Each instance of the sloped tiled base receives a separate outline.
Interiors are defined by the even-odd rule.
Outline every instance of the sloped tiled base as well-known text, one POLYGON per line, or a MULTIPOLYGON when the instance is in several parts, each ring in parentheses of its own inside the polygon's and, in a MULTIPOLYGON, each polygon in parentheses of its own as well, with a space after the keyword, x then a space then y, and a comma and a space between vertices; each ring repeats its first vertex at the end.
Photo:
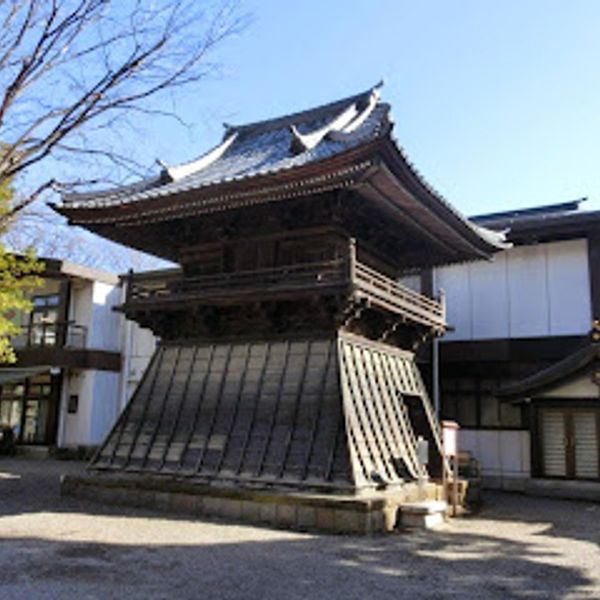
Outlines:
POLYGON ((429 401, 412 353, 357 336, 340 333, 296 339, 262 340, 207 343, 190 341, 167 343, 158 349, 138 389, 90 465, 98 473, 158 476, 197 483, 240 486, 354 493, 376 488, 382 481, 391 487, 419 477, 415 435, 404 399, 416 399, 430 415, 429 401))

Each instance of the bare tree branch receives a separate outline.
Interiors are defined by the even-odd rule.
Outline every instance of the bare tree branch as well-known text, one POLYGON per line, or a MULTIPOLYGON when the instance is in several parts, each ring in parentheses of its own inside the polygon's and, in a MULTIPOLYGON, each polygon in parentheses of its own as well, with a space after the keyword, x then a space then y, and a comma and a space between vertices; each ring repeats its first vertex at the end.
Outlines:
MULTIPOLYGON (((0 3, 0 131, 0 183, 11 181, 48 159, 81 155, 140 174, 143 168, 132 159, 114 151, 100 133, 119 130, 128 119, 134 122, 137 115, 169 115, 160 103, 161 95, 199 82, 213 72, 214 66, 209 60, 210 53, 226 38, 241 31, 248 21, 234 0, 216 0, 214 4, 200 0, 163 0, 156 2, 128 0, 13 0, 0 3)), ((56 183, 49 180, 37 185, 32 192, 24 194, 11 210, 8 220, 56 183)))

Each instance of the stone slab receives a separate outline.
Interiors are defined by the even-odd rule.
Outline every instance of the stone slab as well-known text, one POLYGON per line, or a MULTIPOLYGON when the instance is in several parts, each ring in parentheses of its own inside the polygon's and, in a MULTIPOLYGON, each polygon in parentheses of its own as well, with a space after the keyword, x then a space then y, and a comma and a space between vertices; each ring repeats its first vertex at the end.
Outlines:
POLYGON ((423 514, 423 515, 439 513, 444 513, 448 510, 448 505, 446 501, 432 500, 434 501, 427 501, 407 503, 402 505, 401 510, 403 514, 423 514))
POLYGON ((401 513, 401 527, 409 529, 434 529, 444 524, 445 520, 443 513, 427 514, 419 514, 401 513))
POLYGON ((235 521, 240 521, 302 531, 312 530, 346 534, 368 534, 392 531, 396 526, 398 509, 410 498, 414 498, 414 491, 409 483, 405 489, 360 495, 311 494, 268 489, 264 490, 200 485, 141 477, 103 477, 89 476, 64 476, 61 482, 61 494, 110 503, 142 507, 195 516, 213 516, 235 521))

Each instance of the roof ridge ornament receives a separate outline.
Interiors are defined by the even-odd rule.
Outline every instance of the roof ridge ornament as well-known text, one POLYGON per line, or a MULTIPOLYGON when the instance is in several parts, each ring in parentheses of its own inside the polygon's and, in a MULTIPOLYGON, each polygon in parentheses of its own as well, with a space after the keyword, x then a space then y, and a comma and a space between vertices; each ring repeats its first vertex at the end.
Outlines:
POLYGON ((207 167, 222 157, 238 136, 238 132, 233 130, 224 140, 221 144, 205 153, 198 158, 190 162, 175 166, 169 167, 162 161, 157 161, 162 166, 164 171, 171 181, 178 181, 207 167))
POLYGON ((327 137, 333 141, 345 141, 349 135, 355 132, 369 117, 377 105, 380 98, 380 93, 378 87, 375 87, 370 94, 367 105, 350 123, 340 130, 332 130, 328 133, 327 137))
POLYGON ((384 84, 383 78, 371 89, 366 106, 362 108, 359 106, 365 101, 354 102, 344 110, 329 123, 313 132, 306 134, 300 133, 295 125, 290 125, 290 130, 293 136, 291 149, 294 154, 299 154, 307 150, 314 149, 325 137, 334 141, 345 141, 347 137, 360 127, 370 115, 376 106, 380 98, 380 90, 384 84))
POLYGON ((298 131, 295 125, 291 125, 290 130, 293 136, 291 149, 294 154, 299 154, 303 152, 314 148, 332 131, 342 129, 352 122, 359 114, 356 103, 352 103, 332 120, 332 121, 313 132, 307 134, 303 134, 298 131))

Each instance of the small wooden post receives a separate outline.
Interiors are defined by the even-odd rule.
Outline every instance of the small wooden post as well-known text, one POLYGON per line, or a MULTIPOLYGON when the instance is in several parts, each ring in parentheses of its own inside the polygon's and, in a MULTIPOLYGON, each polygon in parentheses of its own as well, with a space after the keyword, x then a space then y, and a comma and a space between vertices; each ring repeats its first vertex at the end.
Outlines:
POLYGON ((453 484, 452 493, 452 516, 456 517, 458 513, 458 489, 459 485, 458 480, 458 471, 459 467, 458 458, 458 453, 456 453, 453 458, 453 484))
MULTIPOLYGON (((452 516, 456 517, 458 513, 458 431, 459 427, 458 423, 451 421, 442 421, 443 446, 444 460, 449 457, 452 462, 451 476, 452 478, 451 502, 452 506, 452 516)), ((443 471, 445 474, 445 467, 443 471)), ((444 484, 446 483, 444 479, 444 484)))
POLYGON ((356 277, 356 242, 355 238, 350 238, 349 241, 348 266, 348 275, 350 283, 354 284, 356 277))

